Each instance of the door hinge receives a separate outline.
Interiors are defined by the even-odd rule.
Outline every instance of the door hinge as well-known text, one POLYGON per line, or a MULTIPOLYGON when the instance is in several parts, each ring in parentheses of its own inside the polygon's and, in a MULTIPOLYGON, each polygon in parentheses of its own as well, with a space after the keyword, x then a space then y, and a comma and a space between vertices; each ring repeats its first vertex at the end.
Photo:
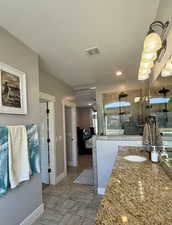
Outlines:
POLYGON ((51 173, 51 168, 49 168, 48 171, 48 173, 51 173))
POLYGON ((51 141, 49 137, 47 140, 47 143, 51 143, 49 142, 51 141))
POLYGON ((47 112, 48 115, 50 112, 50 110, 48 108, 46 112, 47 112))

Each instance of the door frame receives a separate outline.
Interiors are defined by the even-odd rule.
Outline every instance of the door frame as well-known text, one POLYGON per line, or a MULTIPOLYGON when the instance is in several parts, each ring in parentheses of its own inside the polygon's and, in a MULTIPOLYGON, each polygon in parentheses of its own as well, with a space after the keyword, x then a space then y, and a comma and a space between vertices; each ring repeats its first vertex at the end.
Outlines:
POLYGON ((49 136, 50 140, 49 147, 50 167, 51 168, 50 179, 50 184, 55 185, 56 185, 56 151, 55 136, 56 138, 55 125, 56 122, 55 117, 55 104, 56 100, 55 96, 52 96, 46 93, 40 92, 39 96, 40 100, 45 100, 48 104, 48 109, 50 110, 49 115, 49 136))
POLYGON ((72 165, 73 167, 77 167, 78 165, 78 155, 77 144, 77 140, 76 125, 77 127, 76 118, 76 104, 64 99, 63 101, 62 99, 62 105, 63 123, 63 136, 64 158, 64 169, 65 177, 67 174, 67 159, 66 155, 67 151, 66 146, 66 130, 65 121, 66 123, 65 116, 65 106, 70 107, 71 109, 71 116, 72 134, 72 140, 73 138, 72 145, 72 156, 73 160, 72 161, 72 165))

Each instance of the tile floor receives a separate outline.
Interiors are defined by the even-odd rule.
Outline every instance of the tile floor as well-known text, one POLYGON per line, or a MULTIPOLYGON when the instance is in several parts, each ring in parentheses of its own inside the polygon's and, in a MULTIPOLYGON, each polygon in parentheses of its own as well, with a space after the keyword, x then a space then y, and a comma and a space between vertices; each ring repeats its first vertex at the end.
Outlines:
POLYGON ((34 225, 94 225, 98 207, 101 200, 101 196, 95 195, 95 191, 93 186, 86 185, 74 184, 73 181, 83 170, 87 168, 91 168, 92 163, 91 160, 91 156, 79 156, 79 164, 78 168, 68 168, 68 176, 61 182, 55 186, 50 186, 46 187, 43 191, 43 199, 45 207, 45 211, 43 215, 34 225))

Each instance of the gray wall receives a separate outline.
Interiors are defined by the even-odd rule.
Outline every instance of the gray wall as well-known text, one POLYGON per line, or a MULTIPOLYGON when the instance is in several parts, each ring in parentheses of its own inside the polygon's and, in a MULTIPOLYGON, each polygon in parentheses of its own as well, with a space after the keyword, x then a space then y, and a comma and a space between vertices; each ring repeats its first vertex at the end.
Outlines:
MULTIPOLYGON (((171 22, 172 19, 172 11, 171 13, 172 5, 172 1, 170 0, 160 0, 160 2, 156 18, 156 20, 161 20, 163 22, 167 22, 165 21, 169 20, 171 24, 172 20, 171 22)), ((170 26, 171 28, 171 25, 170 26)))
MULTIPOLYGON (((38 57, 35 53, 18 40, 12 36, 2 28, 0 26, 0 62, 3 62, 25 72, 27 75, 27 82, 28 104, 28 115, 25 116, 21 115, 10 115, 0 114, 0 125, 9 125, 28 124, 33 123, 38 124, 39 122, 39 78, 38 57)), ((37 176, 32 177, 31 181, 25 183, 19 186, 16 190, 12 190, 3 197, 0 198, 0 224, 5 225, 18 225, 22 221, 38 207, 42 202, 42 193, 41 186, 40 175, 35 175, 37 176)))
POLYGON ((47 73, 43 72, 40 71, 40 91, 54 96, 56 97, 55 109, 56 117, 56 137, 57 143, 56 150, 57 148, 56 157, 56 162, 57 166, 56 171, 57 176, 62 173, 64 172, 64 164, 63 137, 63 126, 62 107, 62 100, 66 98, 72 98, 73 94, 72 88, 62 82, 55 77, 47 73), (61 136, 62 138, 59 137, 61 136))

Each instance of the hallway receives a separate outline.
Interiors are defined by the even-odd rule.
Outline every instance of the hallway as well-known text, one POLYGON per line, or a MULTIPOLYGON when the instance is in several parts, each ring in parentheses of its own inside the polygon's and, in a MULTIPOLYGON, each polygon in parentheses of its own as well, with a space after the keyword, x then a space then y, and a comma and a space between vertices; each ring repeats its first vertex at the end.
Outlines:
POLYGON ((85 155, 81 155, 83 156, 79 156, 79 166, 76 168, 68 168, 68 176, 61 182, 55 186, 50 186, 44 189, 43 194, 43 199, 45 210, 43 216, 33 225, 94 225, 97 211, 101 198, 101 196, 96 195, 94 191, 94 186, 75 184, 73 182, 78 175, 85 169, 91 168, 92 165, 91 156, 85 155))

